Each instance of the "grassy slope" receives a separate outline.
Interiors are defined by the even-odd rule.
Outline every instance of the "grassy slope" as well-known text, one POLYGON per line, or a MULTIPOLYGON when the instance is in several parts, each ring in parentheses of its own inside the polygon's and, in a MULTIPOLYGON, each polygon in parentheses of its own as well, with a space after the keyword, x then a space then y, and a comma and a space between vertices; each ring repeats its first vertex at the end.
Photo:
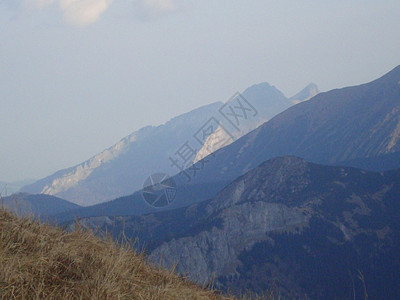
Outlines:
POLYGON ((21 219, 0 209, 0 297, 4 299, 151 299, 224 299, 213 292, 195 285, 176 275, 171 271, 156 268, 146 263, 142 254, 136 253, 128 246, 118 246, 110 240, 102 240, 87 232, 78 229, 71 233, 66 232, 61 229, 42 224, 27 218, 21 219))

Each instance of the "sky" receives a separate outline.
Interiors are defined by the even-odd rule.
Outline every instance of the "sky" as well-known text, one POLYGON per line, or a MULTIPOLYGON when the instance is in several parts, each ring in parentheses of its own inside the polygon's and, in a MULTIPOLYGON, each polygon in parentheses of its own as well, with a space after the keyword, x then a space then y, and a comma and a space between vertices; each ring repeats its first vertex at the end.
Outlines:
POLYGON ((400 64, 400 1, 339 0, 335 1, 297 1, 177 0, 0 0, 0 182, 45 177, 56 171, 82 162, 145 125, 159 125, 173 117, 208 103, 227 100, 235 93, 257 83, 268 82, 278 88, 287 96, 291 96, 311 82, 316 83, 322 91, 368 82, 379 77, 400 64))

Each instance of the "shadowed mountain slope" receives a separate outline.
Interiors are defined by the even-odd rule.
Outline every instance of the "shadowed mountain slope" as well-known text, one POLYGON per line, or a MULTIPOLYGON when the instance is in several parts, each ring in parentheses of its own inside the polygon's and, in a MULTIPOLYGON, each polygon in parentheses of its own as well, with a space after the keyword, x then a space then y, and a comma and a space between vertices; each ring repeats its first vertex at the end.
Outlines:
POLYGON ((400 249, 400 169, 381 173, 369 172, 353 168, 317 165, 296 157, 279 157, 267 161, 231 183, 213 199, 175 210, 156 213, 138 217, 102 217, 81 219, 82 226, 109 231, 118 237, 122 231, 129 237, 139 239, 151 254, 151 260, 162 263, 169 268, 177 263, 176 270, 197 282, 213 281, 217 287, 239 293, 247 290, 262 292, 275 287, 284 295, 290 298, 335 299, 364 298, 363 282, 358 278, 361 274, 371 299, 395 299, 400 293, 400 260, 398 256, 400 249))

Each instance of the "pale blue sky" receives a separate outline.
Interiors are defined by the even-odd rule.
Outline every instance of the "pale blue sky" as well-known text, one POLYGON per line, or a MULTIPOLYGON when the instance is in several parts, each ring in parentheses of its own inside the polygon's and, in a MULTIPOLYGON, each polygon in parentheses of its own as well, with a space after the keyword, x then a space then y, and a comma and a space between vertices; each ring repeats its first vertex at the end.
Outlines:
POLYGON ((115 0, 0 0, 0 180, 9 181, 33 177, 40 178, 60 169, 82 162, 132 132, 146 125, 158 125, 179 114, 217 100, 225 101, 233 94, 253 84, 267 81, 290 97, 310 82, 315 82, 323 91, 373 80, 400 64, 400 1, 241 1, 115 0))

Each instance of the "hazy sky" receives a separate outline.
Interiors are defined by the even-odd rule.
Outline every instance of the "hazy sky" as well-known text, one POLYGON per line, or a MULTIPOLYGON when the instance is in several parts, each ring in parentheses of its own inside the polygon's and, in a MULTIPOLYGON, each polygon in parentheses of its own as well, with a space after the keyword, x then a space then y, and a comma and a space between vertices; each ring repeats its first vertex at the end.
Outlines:
POLYGON ((57 170, 80 163, 134 131, 146 125, 158 125, 177 115, 210 102, 227 100, 234 92, 243 90, 250 85, 266 81, 290 96, 311 82, 315 82, 323 91, 373 80, 400 64, 400 1, 321 1, 268 1, 202 0, 198 1, 158 0, 0 0, 0 180, 8 181, 44 177, 57 170))

